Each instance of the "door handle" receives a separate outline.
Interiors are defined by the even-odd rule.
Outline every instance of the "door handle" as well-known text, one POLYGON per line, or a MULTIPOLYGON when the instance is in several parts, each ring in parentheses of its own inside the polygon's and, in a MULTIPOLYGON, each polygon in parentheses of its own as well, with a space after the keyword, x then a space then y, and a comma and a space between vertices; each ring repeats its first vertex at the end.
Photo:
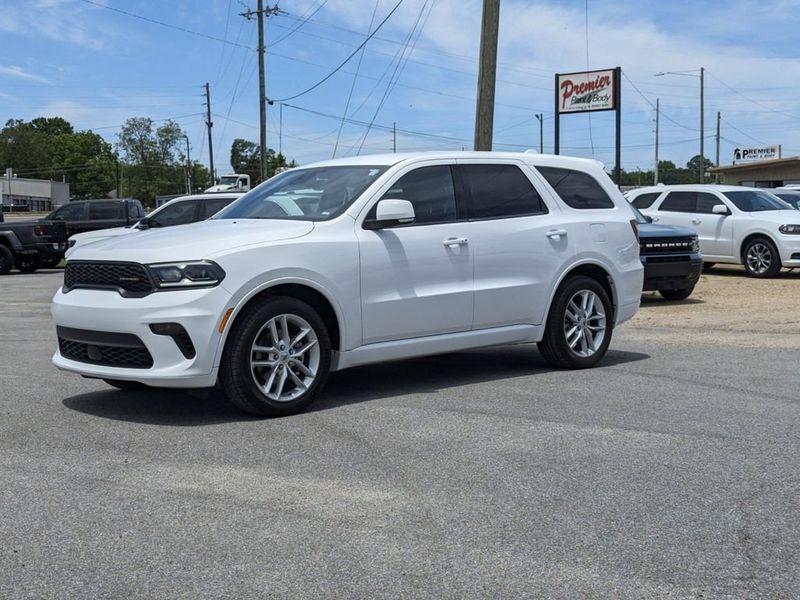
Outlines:
POLYGON ((652 222, 657 222, 659 221, 659 217, 655 216, 651 216, 652 222))
POLYGON ((566 236, 568 232, 564 229, 551 229, 546 232, 546 236, 554 240, 560 240, 562 236, 566 236))
POLYGON ((698 225, 702 223, 701 219, 698 219, 696 218, 691 220, 692 224, 698 225))
POLYGON ((468 239, 461 237, 452 237, 444 240, 442 244, 446 247, 459 246, 463 246, 468 244, 468 239))

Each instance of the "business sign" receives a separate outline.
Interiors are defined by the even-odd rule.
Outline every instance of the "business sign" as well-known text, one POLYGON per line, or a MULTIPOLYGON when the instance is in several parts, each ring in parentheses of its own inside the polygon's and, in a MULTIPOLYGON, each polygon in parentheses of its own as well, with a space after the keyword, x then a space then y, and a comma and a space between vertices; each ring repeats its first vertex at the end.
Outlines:
POLYGON ((752 162, 777 159, 781 159, 781 145, 771 145, 760 147, 750 147, 746 148, 740 147, 735 148, 733 154, 733 164, 752 162))
POLYGON ((615 109, 615 86, 618 85, 615 75, 615 68, 606 70, 562 74, 557 74, 556 81, 557 110, 558 114, 611 110, 615 109))

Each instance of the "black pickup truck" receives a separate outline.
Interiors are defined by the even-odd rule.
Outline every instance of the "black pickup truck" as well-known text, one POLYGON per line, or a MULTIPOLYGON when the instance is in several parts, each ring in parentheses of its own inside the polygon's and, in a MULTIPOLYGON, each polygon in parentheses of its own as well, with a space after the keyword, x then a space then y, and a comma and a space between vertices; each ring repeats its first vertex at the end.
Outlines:
POLYGON ((144 217, 144 209, 140 201, 135 199, 127 198, 123 199, 100 199, 77 201, 72 201, 56 209, 43 219, 47 221, 59 220, 66 223, 68 236, 89 231, 119 227, 126 227, 134 224, 144 217))
POLYGON ((666 300, 684 300, 691 295, 702 271, 703 261, 699 251, 698 233, 690 229, 681 227, 652 224, 649 219, 632 206, 637 218, 637 225, 640 247, 640 258, 644 268, 644 280, 643 291, 658 291, 666 300))
POLYGON ((20 221, 6 222, 0 211, 0 275, 6 274, 14 268, 24 272, 31 272, 41 267, 53 267, 62 259, 67 246, 67 227, 63 221, 20 221))

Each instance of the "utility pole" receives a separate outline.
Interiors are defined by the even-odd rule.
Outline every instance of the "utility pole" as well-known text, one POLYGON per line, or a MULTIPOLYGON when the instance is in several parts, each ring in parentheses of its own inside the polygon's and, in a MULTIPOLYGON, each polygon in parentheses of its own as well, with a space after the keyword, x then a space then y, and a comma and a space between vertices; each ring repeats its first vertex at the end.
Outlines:
POLYGON ((480 48, 474 146, 475 151, 492 151, 494 104, 496 73, 497 45, 499 29, 499 18, 500 0, 483 0, 483 7, 480 48))
POLYGON ((700 137, 701 135, 700 144, 700 154, 701 158, 700 165, 700 176, 699 181, 701 184, 704 180, 705 165, 704 144, 704 67, 700 67, 700 137))
POLYGON ((205 85, 206 107, 207 111, 206 116, 206 122, 208 138, 209 152, 210 184, 212 187, 215 183, 214 160, 213 154, 212 131, 213 123, 211 119, 210 88, 209 84, 207 81, 205 85))
POLYGON ((277 5, 271 8, 268 4, 265 9, 263 0, 257 0, 257 10, 253 12, 249 9, 240 15, 250 21, 255 16, 258 28, 258 47, 259 93, 260 135, 260 174, 262 182, 268 178, 267 144, 266 138, 267 130, 267 100, 265 90, 265 65, 264 16, 271 16, 280 12, 277 5))
POLYGON ((393 152, 396 153, 397 152, 396 137, 396 122, 393 122, 393 127, 392 131, 393 135, 393 145, 392 143, 393 148, 393 152))
POLYGON ((184 138, 186 143, 186 174, 187 194, 192 194, 192 174, 191 170, 190 147, 188 135, 184 134, 184 138))
MULTIPOLYGON (((720 165, 720 130, 721 114, 718 110, 717 114, 716 125, 716 166, 719 167, 720 165)), ((719 183, 720 176, 718 172, 715 175, 715 182, 719 183)))
POLYGON ((658 184, 659 172, 659 126, 660 104, 660 99, 657 97, 656 104, 655 134, 655 157, 654 176, 654 180, 653 184, 656 185, 658 184))
POLYGON ((278 153, 282 155, 282 121, 283 103, 279 103, 279 149, 278 153))
POLYGON ((543 152, 543 113, 539 113, 535 115, 535 116, 539 123, 540 134, 540 138, 539 151, 541 155, 543 152))

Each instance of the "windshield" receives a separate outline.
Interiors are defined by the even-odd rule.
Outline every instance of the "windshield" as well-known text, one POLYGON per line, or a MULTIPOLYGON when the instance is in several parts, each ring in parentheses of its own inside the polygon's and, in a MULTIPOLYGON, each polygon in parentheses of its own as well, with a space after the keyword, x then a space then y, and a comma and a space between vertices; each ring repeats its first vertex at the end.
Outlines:
POLYGON ((770 193, 757 190, 745 190, 741 191, 724 192, 724 195, 740 210, 747 212, 755 212, 775 210, 784 210, 791 207, 781 200, 770 193))
POLYGON ((222 185, 234 185, 238 182, 238 177, 236 176, 224 176, 219 179, 219 184, 222 185))
POLYGON ((776 196, 777 196, 785 202, 786 202, 796 209, 800 209, 800 193, 794 192, 774 192, 776 196))
POLYGON ((323 167, 291 170, 275 176, 245 195, 213 218, 220 219, 250 218, 255 219, 288 219, 318 221, 327 220, 339 215, 379 177, 388 168, 384 166, 351 166, 323 167))

